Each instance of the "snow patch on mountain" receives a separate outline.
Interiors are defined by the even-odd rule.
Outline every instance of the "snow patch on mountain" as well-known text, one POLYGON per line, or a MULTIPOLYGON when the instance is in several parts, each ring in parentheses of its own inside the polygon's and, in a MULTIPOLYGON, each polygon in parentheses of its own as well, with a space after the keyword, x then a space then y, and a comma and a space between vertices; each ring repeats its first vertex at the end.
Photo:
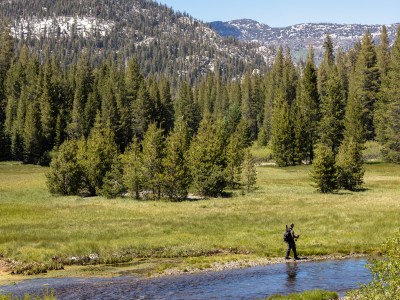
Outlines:
POLYGON ((70 35, 75 29, 77 34, 83 37, 94 36, 92 35, 99 34, 102 36, 106 36, 108 32, 110 32, 115 24, 114 22, 109 20, 107 21, 92 17, 76 17, 58 16, 60 17, 39 19, 35 17, 28 19, 20 19, 14 22, 14 24, 11 28, 11 33, 16 37, 23 37, 28 35, 38 37, 45 35, 48 36, 59 35, 70 35))

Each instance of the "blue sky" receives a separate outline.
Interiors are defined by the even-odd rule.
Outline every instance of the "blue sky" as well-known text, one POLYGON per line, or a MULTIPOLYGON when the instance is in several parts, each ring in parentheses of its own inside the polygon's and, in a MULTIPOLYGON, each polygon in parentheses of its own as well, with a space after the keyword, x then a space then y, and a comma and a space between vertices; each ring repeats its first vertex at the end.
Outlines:
POLYGON ((351 23, 364 24, 388 24, 400 22, 400 0, 335 0, 246 0, 242 1, 230 0, 157 0, 157 2, 167 5, 177 11, 186 12, 195 18, 206 22, 215 21, 225 21, 244 18, 253 19, 273 27, 277 27, 286 26, 309 22, 351 23))

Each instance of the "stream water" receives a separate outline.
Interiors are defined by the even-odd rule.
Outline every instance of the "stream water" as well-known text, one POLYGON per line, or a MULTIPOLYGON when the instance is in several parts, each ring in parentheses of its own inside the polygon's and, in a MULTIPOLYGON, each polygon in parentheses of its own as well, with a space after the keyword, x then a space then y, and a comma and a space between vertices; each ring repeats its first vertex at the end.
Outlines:
POLYGON ((38 295, 47 290, 53 290, 57 299, 169 299, 264 299, 273 294, 286 294, 308 290, 321 289, 336 291, 342 296, 346 290, 357 288, 360 283, 365 283, 371 280, 371 273, 365 266, 367 262, 365 259, 347 259, 341 260, 310 262, 296 262, 292 261, 285 264, 280 264, 214 272, 149 278, 125 277, 103 279, 95 278, 84 279, 74 278, 52 278, 31 280, 9 286, 0 286, 0 294, 11 293, 15 296, 21 297, 27 292, 38 295))

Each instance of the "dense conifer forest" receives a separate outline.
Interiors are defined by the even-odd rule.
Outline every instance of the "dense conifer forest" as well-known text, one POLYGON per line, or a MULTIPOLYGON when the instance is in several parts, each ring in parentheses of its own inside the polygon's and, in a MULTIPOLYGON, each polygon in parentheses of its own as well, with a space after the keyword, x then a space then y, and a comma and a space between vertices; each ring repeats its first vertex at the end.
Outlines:
MULTIPOLYGON (((48 184, 51 193, 66 195, 101 195, 112 197, 128 192, 132 197, 181 199, 187 197, 189 190, 203 196, 215 196, 223 194, 226 188, 245 188, 251 190, 255 183, 254 159, 248 149, 255 142, 272 150, 274 162, 280 167, 314 163, 313 176, 320 192, 330 192, 340 188, 354 190, 360 188, 363 182, 362 151, 367 140, 381 143, 383 157, 388 161, 400 163, 400 95, 398 83, 400 79, 400 31, 393 45, 389 45, 386 28, 382 27, 380 43, 375 45, 370 33, 366 32, 363 39, 347 52, 335 51, 330 36, 326 37, 321 65, 315 65, 312 46, 305 64, 293 64, 290 49, 278 48, 272 67, 261 71, 249 65, 240 67, 244 72, 225 72, 239 67, 234 58, 225 61, 226 67, 194 76, 171 76, 180 66, 172 67, 164 65, 169 56, 161 51, 168 49, 168 45, 148 46, 154 51, 151 64, 147 58, 127 52, 122 56, 117 55, 118 43, 97 55, 90 45, 72 46, 63 51, 61 45, 84 41, 71 36, 45 41, 12 37, 9 26, 3 26, 0 41, 0 160, 17 160, 32 164, 50 165, 48 184), (162 62, 156 58, 167 58, 162 62)), ((70 1, 59 3, 52 8, 68 13, 73 7, 70 1)), ((14 10, 19 11, 19 2, 12 2, 14 10)), ((176 49, 193 51, 179 45, 174 45, 176 49)), ((145 0, 143 5, 155 5, 145 0)), ((153 26, 145 26, 148 31, 153 26)))

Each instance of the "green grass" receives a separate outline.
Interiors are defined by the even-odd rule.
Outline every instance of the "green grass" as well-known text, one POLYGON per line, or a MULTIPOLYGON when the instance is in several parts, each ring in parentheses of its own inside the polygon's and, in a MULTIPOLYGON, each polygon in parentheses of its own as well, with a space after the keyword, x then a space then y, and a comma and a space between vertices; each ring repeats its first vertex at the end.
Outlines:
MULTIPOLYGON (((211 256, 215 257, 240 255, 255 257, 282 257, 286 249, 282 239, 285 224, 296 223, 295 231, 301 235, 296 245, 301 256, 341 253, 373 253, 379 251, 382 243, 393 234, 394 228, 399 227, 400 199, 400 165, 378 163, 366 165, 365 191, 356 193, 346 191, 326 195, 317 193, 311 185, 308 166, 281 168, 270 166, 258 167, 258 189, 253 193, 244 195, 234 191, 232 197, 180 202, 137 201, 126 198, 108 200, 104 198, 54 197, 48 193, 45 183, 45 173, 48 168, 14 163, 0 163, 0 255, 20 261, 50 263, 53 256, 65 260, 72 256, 84 256, 94 253, 99 254, 103 262, 118 262, 140 257, 166 258, 211 256)), ((205 267, 211 263, 207 260, 196 260, 192 263, 205 267)))
POLYGON ((306 291, 302 293, 296 293, 290 294, 286 296, 274 295, 269 297, 268 300, 328 300, 337 299, 339 298, 337 293, 335 292, 326 291, 320 290, 315 290, 311 291, 306 291))
POLYGON ((26 294, 22 297, 15 296, 11 294, 0 294, 0 300, 55 300, 56 298, 54 295, 53 291, 47 291, 45 294, 40 296, 36 295, 26 294))

